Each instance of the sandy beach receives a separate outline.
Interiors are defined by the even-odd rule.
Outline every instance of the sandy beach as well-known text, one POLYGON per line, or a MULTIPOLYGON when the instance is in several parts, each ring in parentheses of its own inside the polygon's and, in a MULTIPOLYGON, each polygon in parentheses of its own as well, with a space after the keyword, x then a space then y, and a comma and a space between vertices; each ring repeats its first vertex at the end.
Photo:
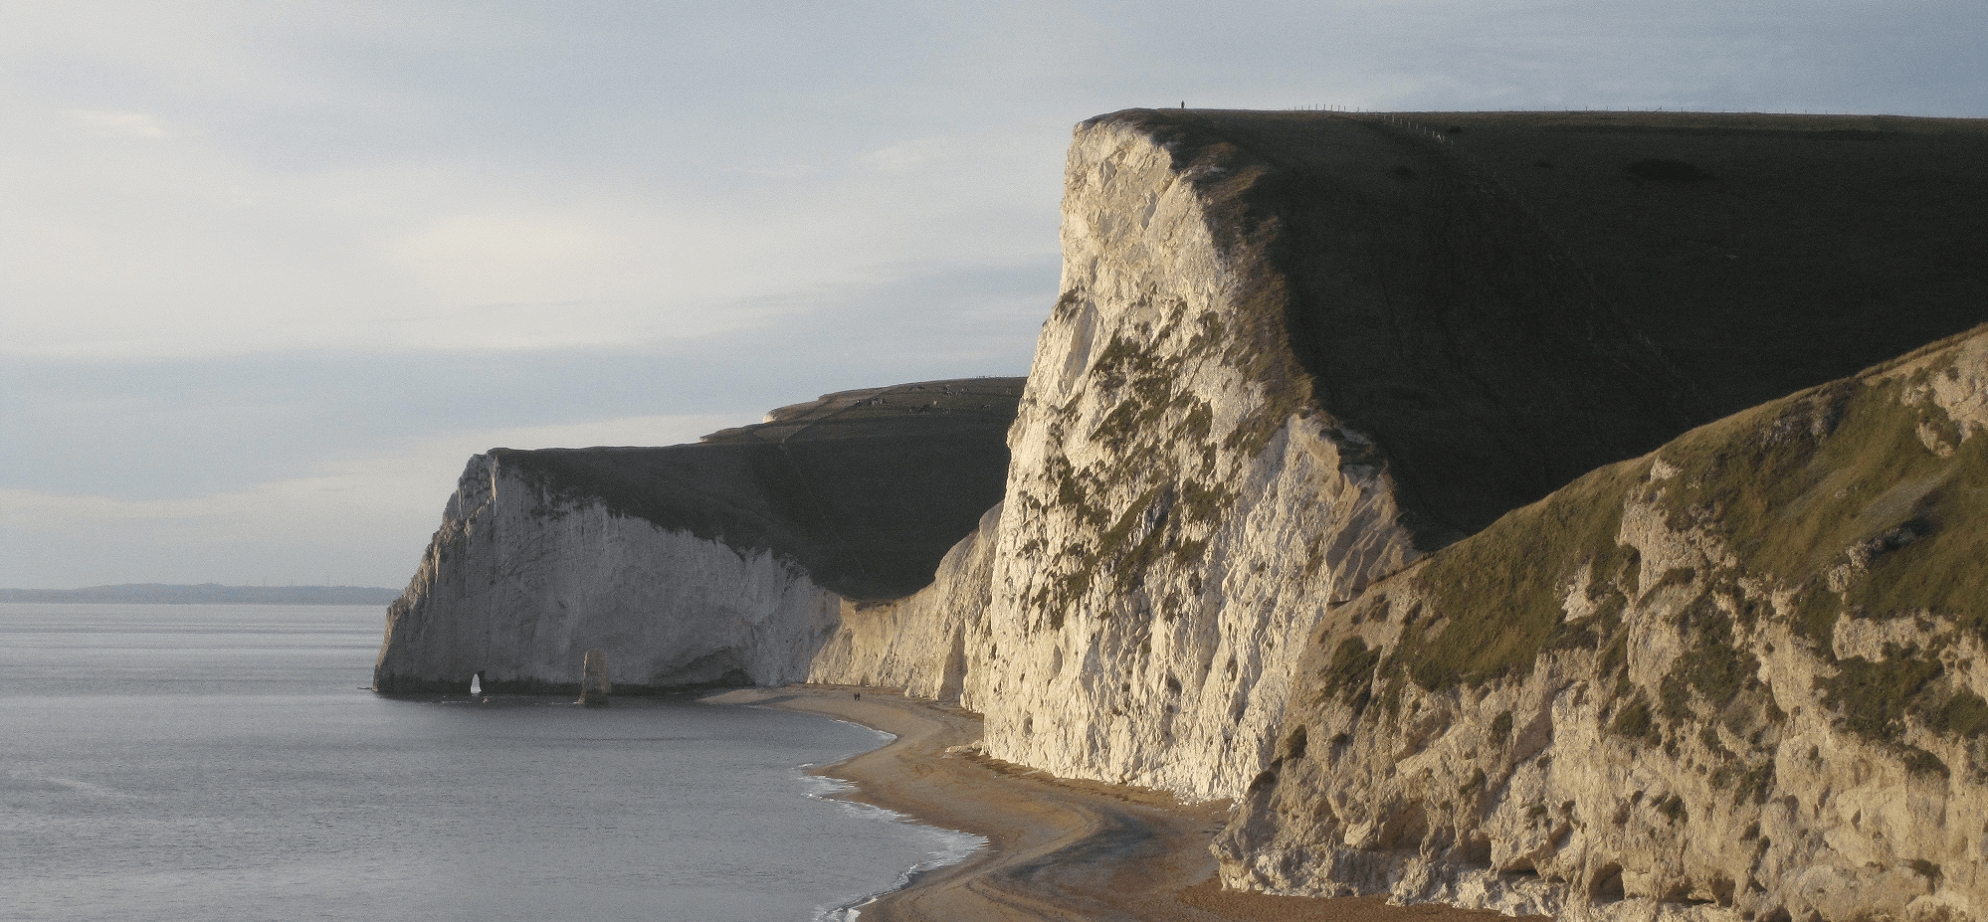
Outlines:
POLYGON ((743 689, 706 697, 707 702, 775 707, 840 718, 893 734, 898 739, 883 747, 816 770, 856 786, 846 797, 909 815, 924 823, 983 835, 989 846, 960 863, 938 869, 861 909, 865 922, 969 922, 1133 920, 1152 922, 1242 922, 1482 922, 1500 917, 1494 913, 1437 906, 1390 906, 1378 898, 1314 899, 1222 891, 1208 845, 1227 817, 1227 802, 1183 806, 1164 793, 1093 782, 1059 779, 953 748, 981 739, 981 722, 972 713, 870 688, 795 686, 776 689, 743 689))

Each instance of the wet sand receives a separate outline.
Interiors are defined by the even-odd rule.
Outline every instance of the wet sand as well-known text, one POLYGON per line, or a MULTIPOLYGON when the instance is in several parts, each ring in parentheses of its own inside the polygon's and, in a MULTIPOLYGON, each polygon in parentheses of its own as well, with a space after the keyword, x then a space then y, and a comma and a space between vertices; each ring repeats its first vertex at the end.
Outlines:
POLYGON ((957 864, 934 870, 901 889, 861 908, 863 922, 986 922, 1126 920, 1169 922, 1483 922, 1501 918, 1495 913, 1438 906, 1393 907, 1376 898, 1314 899, 1222 891, 1208 845, 1227 817, 1227 802, 1185 806, 1156 791, 1057 778, 952 748, 981 739, 981 722, 971 713, 868 688, 795 686, 777 689, 745 689, 706 697, 714 703, 756 704, 840 718, 894 734, 895 742, 816 771, 855 784, 847 798, 901 812, 929 824, 987 837, 989 846, 957 864))

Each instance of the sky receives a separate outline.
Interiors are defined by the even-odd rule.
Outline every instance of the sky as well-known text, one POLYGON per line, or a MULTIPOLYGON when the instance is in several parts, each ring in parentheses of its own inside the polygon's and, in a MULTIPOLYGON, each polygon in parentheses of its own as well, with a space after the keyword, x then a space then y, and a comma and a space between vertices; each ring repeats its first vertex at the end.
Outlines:
POLYGON ((132 582, 405 586, 468 457, 484 449, 676 444, 833 390, 948 377, 1024 374, 1059 284, 1058 201, 1070 127, 1089 116, 1143 105, 1273 109, 1330 106, 1399 111, 1596 108, 1796 111, 1988 117, 1988 7, 1977 0, 1235 2, 732 2, 150 2, 6 0, 0 23, 0 486, 0 587, 61 588, 132 582))

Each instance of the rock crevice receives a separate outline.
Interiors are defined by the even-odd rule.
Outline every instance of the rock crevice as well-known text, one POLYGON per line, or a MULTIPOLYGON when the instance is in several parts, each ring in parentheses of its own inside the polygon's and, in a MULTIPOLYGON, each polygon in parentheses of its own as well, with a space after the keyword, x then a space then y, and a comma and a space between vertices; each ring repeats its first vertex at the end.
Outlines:
POLYGON ((1988 840, 1975 820, 1988 805, 1988 690, 1976 555, 1988 491, 1988 441, 1968 419, 1988 363, 1987 329, 1693 431, 1651 455, 1604 468, 1385 580, 1318 628, 1307 645, 1283 733, 1331 744, 1282 754, 1252 791, 1218 846, 1228 885, 1300 894, 1378 893, 1574 919, 1727 918, 1976 918, 1988 886, 1979 872, 1988 840))

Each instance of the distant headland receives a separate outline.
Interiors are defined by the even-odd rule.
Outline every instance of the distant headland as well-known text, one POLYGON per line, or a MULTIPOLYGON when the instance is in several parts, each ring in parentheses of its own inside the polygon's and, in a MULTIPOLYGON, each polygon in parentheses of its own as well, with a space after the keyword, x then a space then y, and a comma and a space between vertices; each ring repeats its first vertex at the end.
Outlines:
POLYGON ((399 591, 385 588, 352 586, 227 586, 211 583, 188 585, 144 583, 100 586, 68 590, 26 589, 0 589, 0 602, 79 603, 359 605, 387 605, 400 595, 399 591))

